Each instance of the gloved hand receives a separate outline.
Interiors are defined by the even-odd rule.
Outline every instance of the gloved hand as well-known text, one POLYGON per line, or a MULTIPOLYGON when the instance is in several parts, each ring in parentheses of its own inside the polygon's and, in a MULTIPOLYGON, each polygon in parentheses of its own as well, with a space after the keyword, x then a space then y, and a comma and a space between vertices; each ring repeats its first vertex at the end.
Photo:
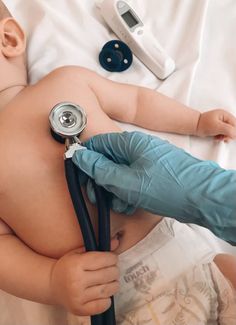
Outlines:
POLYGON ((85 143, 88 150, 77 151, 73 158, 74 163, 88 175, 95 179, 96 183, 103 186, 107 190, 114 194, 112 205, 113 209, 118 212, 132 213, 138 207, 145 209, 153 213, 176 218, 177 220, 189 223, 195 223, 207 227, 220 237, 235 243, 236 219, 236 171, 227 171, 219 167, 216 163, 209 161, 202 161, 193 157, 181 149, 159 138, 139 132, 124 132, 99 135, 85 143))

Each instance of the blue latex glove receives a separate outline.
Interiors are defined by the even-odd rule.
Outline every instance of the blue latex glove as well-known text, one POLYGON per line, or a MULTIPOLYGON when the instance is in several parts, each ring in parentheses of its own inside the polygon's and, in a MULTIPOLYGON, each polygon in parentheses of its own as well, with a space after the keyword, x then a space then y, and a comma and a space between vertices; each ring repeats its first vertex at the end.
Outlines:
POLYGON ((215 163, 211 161, 202 161, 193 157, 184 151, 159 138, 139 132, 126 132, 97 135, 85 144, 89 150, 77 151, 73 158, 74 163, 88 175, 96 180, 95 182, 114 194, 112 206, 115 211, 129 213, 133 212, 138 207, 145 209, 153 213, 174 218, 182 222, 193 223, 207 227, 220 237, 236 245, 236 171, 232 170, 227 171, 221 168, 215 163))

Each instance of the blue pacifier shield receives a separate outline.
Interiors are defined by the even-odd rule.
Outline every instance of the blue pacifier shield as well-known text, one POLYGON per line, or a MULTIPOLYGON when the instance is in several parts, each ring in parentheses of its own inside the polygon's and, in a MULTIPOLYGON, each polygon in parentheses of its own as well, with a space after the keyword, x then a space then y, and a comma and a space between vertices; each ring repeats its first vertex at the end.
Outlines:
POLYGON ((133 56, 131 51, 129 47, 123 42, 119 40, 114 40, 107 42, 103 47, 99 55, 99 61, 102 67, 106 70, 112 72, 120 72, 124 71, 128 69, 132 63, 133 59, 133 56))

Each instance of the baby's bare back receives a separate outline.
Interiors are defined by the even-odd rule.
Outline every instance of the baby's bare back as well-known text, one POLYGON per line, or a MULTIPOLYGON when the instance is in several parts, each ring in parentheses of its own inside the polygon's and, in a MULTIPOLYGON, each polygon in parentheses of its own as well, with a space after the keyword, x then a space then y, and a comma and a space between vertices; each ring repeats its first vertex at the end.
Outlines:
MULTIPOLYGON (((5 159, 1 159, 0 174, 1 181, 0 190, 0 217, 26 244, 37 252, 47 256, 58 257, 75 248, 84 246, 82 237, 67 188, 64 172, 64 163, 63 158, 64 146, 56 142, 52 138, 49 131, 48 115, 52 107, 61 101, 70 101, 78 104, 84 108, 88 117, 88 125, 82 136, 83 141, 96 134, 120 130, 102 110, 94 93, 79 75, 79 70, 74 70, 72 79, 71 69, 61 69, 52 73, 38 84, 26 89, 7 107, 0 112, 0 149, 5 159)), ((112 237, 118 233, 123 237, 119 250, 122 251, 129 247, 145 236, 158 221, 157 218, 140 211, 132 217, 119 216, 112 213, 112 237)), ((92 216, 96 215, 94 207, 87 202, 92 216)))

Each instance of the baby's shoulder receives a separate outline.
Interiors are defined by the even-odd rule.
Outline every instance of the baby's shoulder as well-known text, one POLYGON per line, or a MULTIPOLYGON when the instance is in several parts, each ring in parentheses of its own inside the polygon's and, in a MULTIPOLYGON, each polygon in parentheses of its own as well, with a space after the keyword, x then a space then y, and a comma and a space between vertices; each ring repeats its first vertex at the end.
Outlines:
POLYGON ((63 66, 56 69, 51 72, 41 80, 44 82, 48 80, 51 82, 55 81, 56 83, 63 82, 67 84, 71 84, 79 82, 87 83, 90 79, 94 72, 86 68, 79 66, 67 65, 69 66, 63 66))
POLYGON ((41 94, 45 94, 45 96, 49 98, 52 97, 69 97, 74 95, 79 92, 80 98, 83 93, 87 93, 90 87, 90 83, 95 73, 85 68, 78 66, 64 66, 54 70, 47 75, 32 87, 35 91, 35 93, 41 94))

